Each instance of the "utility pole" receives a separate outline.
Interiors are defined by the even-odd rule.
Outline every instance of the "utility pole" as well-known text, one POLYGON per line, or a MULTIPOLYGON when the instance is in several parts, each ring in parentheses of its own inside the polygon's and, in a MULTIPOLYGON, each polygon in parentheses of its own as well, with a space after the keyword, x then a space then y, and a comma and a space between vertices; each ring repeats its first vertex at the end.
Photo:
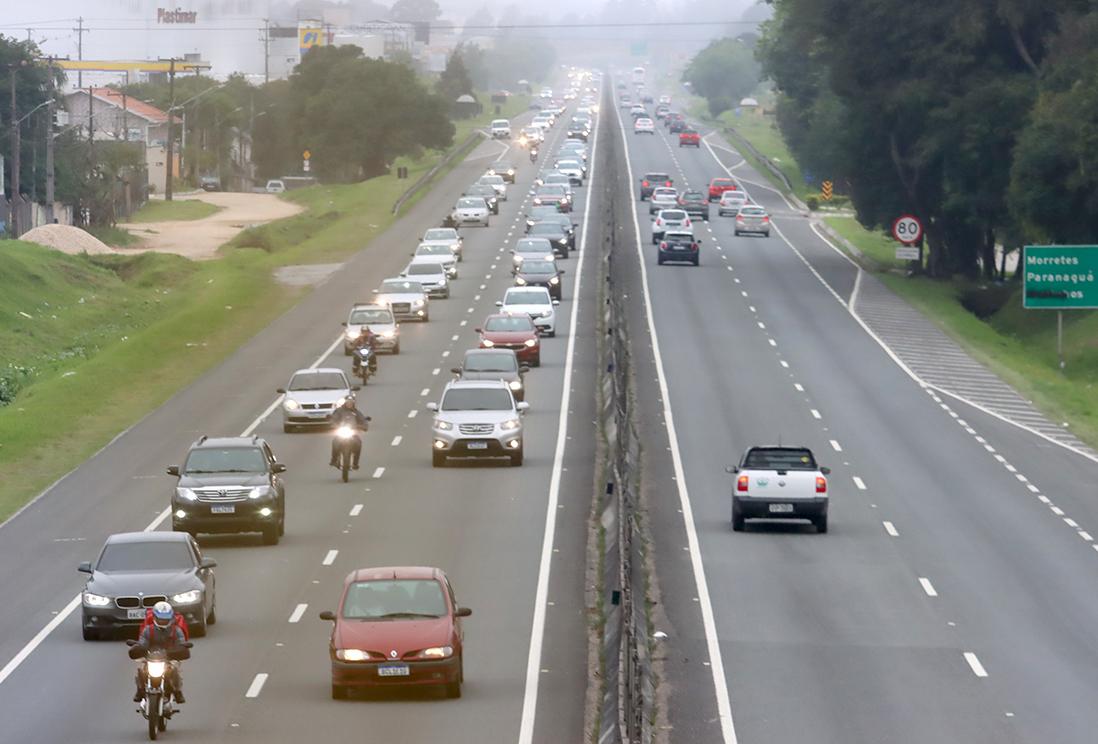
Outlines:
MULTIPOLYGON (((78 17, 78 28, 72 30, 78 34, 78 60, 83 60, 82 47, 83 36, 86 31, 83 26, 83 17, 78 17)), ((78 70, 78 80, 77 89, 82 88, 82 70, 78 70)))
POLYGON ((165 201, 172 201, 173 191, 172 185, 173 173, 173 141, 174 137, 173 112, 175 106, 174 91, 175 63, 177 61, 173 57, 170 61, 169 80, 169 97, 170 103, 168 111, 167 133, 165 201))
POLYGON ((20 153, 21 147, 16 94, 17 66, 13 64, 10 72, 11 116, 12 165, 11 176, 11 234, 15 237, 21 235, 19 220, 19 207, 21 203, 20 188, 20 173, 21 165, 20 153))
POLYGON ((45 165, 46 170, 45 179, 46 217, 48 224, 52 224, 54 220, 55 180, 54 169, 54 139, 53 135, 54 117, 54 80, 52 62, 52 57, 47 61, 48 67, 47 96, 48 94, 47 113, 45 165))
POLYGON ((270 39, 270 23, 269 19, 264 19, 264 35, 263 39, 264 49, 264 75, 265 83, 269 83, 270 79, 269 63, 270 57, 269 51, 270 39))

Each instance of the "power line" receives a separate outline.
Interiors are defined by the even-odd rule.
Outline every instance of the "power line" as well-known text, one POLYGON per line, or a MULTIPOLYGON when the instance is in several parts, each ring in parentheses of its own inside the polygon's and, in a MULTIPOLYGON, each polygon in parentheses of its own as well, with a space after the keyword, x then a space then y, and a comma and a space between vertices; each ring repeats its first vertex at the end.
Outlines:
MULTIPOLYGON (((695 27, 732 26, 758 26, 757 21, 711 20, 709 21, 656 21, 612 22, 547 23, 489 25, 485 24, 460 25, 456 24, 429 24, 430 30, 452 32, 457 33, 468 30, 500 31, 515 30, 589 29, 695 27)), ((182 31, 206 32, 213 31, 264 31, 264 26, 202 26, 196 25, 177 25, 87 26, 83 27, 85 31, 108 31, 115 32, 136 31, 145 33, 153 31, 177 32, 182 31)), ((25 30, 29 27, 35 30, 58 30, 53 27, 36 27, 32 24, 2 24, 0 29, 14 29, 25 30)), ((89 23, 91 19, 84 18, 84 22, 89 23)))

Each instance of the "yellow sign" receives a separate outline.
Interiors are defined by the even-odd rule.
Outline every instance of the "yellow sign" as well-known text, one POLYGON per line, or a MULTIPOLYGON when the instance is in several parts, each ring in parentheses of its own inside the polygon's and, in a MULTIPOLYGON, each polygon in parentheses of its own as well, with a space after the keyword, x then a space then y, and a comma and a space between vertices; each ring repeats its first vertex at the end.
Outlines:
POLYGON ((308 149, 303 152, 303 157, 306 161, 307 160, 311 158, 311 153, 308 149))
POLYGON ((301 24, 298 29, 299 41, 299 51, 302 56, 312 48, 325 45, 325 35, 322 27, 315 25, 305 25, 301 24))
POLYGON ((821 195, 822 199, 826 201, 831 201, 833 194, 833 185, 831 181, 824 181, 822 184, 821 195))

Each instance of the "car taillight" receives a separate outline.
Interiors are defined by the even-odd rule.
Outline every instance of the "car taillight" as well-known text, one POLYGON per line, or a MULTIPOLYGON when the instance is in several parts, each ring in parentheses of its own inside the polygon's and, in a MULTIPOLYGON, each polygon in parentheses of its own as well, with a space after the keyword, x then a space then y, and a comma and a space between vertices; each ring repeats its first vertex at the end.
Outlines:
POLYGON ((737 480, 736 488, 737 492, 747 492, 748 490, 749 479, 747 475, 740 475, 737 480))
POLYGON ((769 218, 768 216, 764 216, 762 219, 763 224, 764 223, 768 223, 769 222, 769 218))
POLYGON ((667 249, 668 245, 666 241, 661 241, 660 245, 660 249, 667 249))
POLYGON ((667 180, 665 183, 665 186, 670 187, 672 186, 672 182, 671 180, 667 180))
POLYGON ((739 223, 744 223, 744 219, 742 216, 738 215, 737 214, 736 222, 739 223))
POLYGON ((698 249, 698 244, 696 243, 692 243, 691 246, 691 250, 693 251, 697 251, 698 249))
POLYGON ((647 187, 649 186, 649 182, 646 180, 642 181, 642 187, 647 187))
POLYGON ((825 477, 821 476, 816 476, 816 493, 827 493, 827 481, 825 477))

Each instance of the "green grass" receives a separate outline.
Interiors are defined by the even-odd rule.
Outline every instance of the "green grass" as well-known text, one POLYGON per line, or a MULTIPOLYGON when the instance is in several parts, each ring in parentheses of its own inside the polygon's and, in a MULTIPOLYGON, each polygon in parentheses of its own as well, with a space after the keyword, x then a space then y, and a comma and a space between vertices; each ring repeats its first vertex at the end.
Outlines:
POLYGON ((485 102, 484 111, 481 115, 468 119, 454 121, 455 126, 454 145, 460 145, 475 129, 488 127, 493 119, 500 118, 512 119, 529 108, 530 96, 523 94, 516 94, 509 97, 507 103, 501 105, 501 113, 497 116, 495 112, 495 104, 491 103, 490 94, 484 93, 479 95, 479 99, 485 102))
POLYGON ((195 220, 207 217, 216 213, 223 208, 195 199, 175 200, 168 202, 161 199, 150 200, 133 214, 130 223, 145 223, 171 221, 195 220))
POLYGON ((111 438, 222 360, 296 301, 306 290, 283 287, 273 279, 274 269, 288 264, 337 262, 358 250, 392 223, 391 207, 403 190, 436 161, 429 157, 411 165, 409 181, 387 176, 357 184, 311 187, 284 195, 307 209, 301 214, 243 232, 222 249, 220 261, 192 262, 176 256, 149 253, 132 256, 69 256, 32 244, 6 240, 0 255, 0 370, 0 399, 6 389, 17 393, 9 405, 0 405, 0 472, 19 475, 0 479, 0 521, 7 517, 45 487, 106 444, 111 438))
POLYGON ((882 231, 872 231, 865 228, 852 217, 842 217, 830 216, 823 219, 836 232, 855 246, 862 254, 870 259, 869 267, 878 270, 906 270, 911 262, 895 259, 895 251, 898 244, 893 238, 882 231))
POLYGON ((138 242, 138 238, 126 230, 122 228, 111 226, 91 226, 84 229, 88 232, 106 244, 113 247, 126 247, 138 242))

